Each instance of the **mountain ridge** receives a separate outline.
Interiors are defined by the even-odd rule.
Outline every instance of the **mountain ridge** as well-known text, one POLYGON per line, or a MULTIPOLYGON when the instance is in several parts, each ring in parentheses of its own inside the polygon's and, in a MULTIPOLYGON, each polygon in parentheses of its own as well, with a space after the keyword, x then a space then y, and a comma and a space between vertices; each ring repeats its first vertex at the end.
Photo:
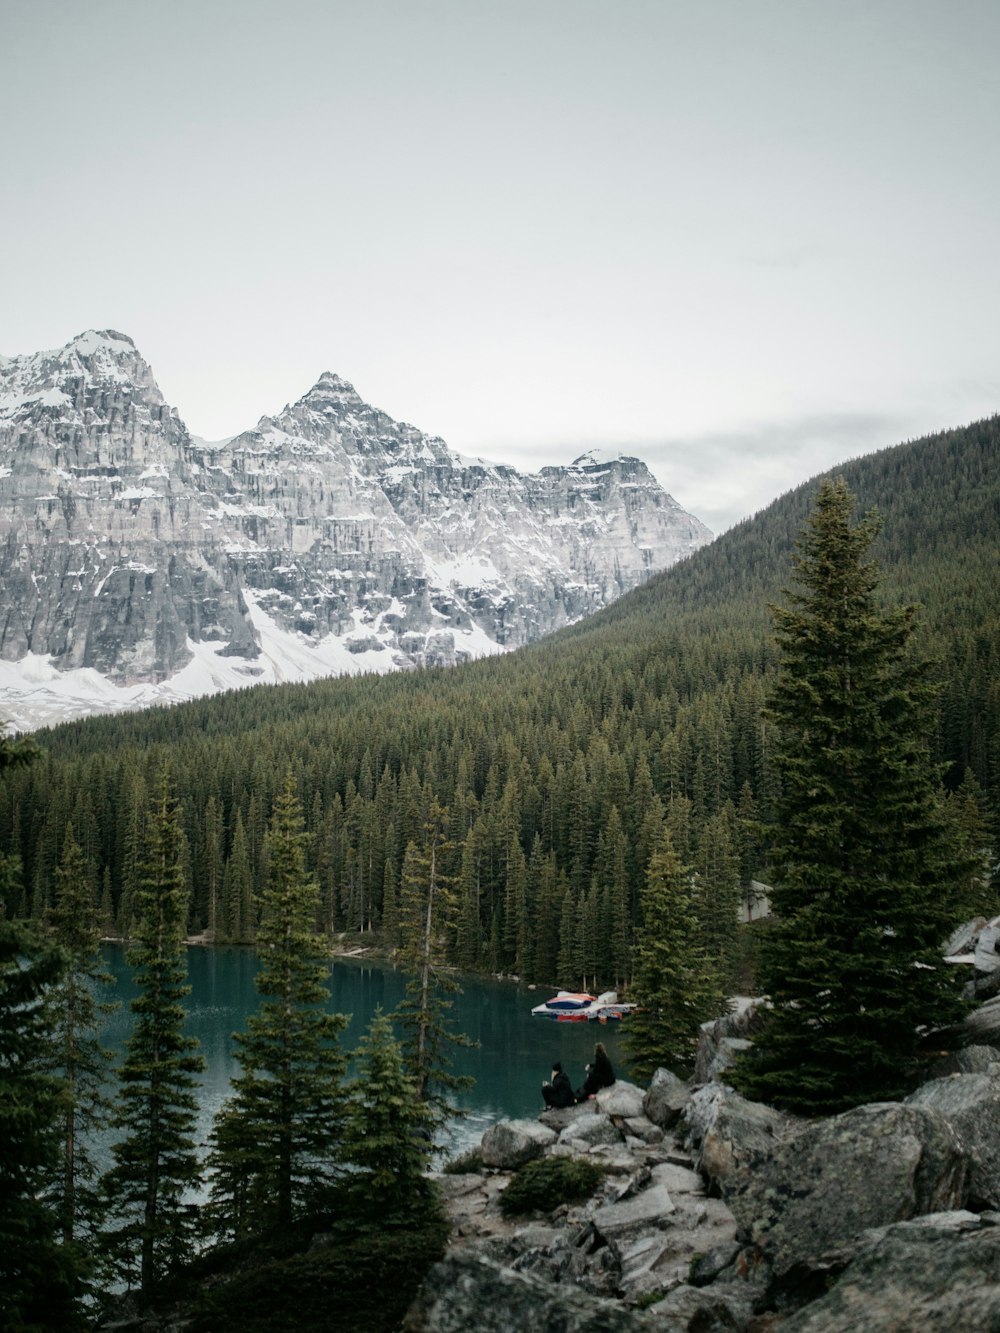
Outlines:
POLYGON ((16 725, 27 728, 63 716, 167 701, 249 683, 457 662, 522 645, 591 613, 711 539, 708 530, 665 493, 640 460, 624 455, 600 463, 590 456, 534 474, 453 453, 444 442, 367 404, 348 379, 326 370, 304 395, 226 441, 193 438, 129 336, 107 329, 86 331, 59 349, 10 359, 0 366, 0 687, 0 705, 16 725))

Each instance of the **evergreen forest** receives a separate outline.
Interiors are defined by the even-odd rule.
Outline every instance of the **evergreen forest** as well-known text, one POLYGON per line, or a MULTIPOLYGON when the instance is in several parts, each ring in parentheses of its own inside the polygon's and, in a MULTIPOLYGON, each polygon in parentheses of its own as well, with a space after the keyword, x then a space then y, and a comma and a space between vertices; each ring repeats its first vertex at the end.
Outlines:
MULTIPOLYGON (((771 611, 789 584, 792 545, 816 498, 817 482, 799 487, 599 615, 514 654, 444 670, 250 689, 170 709, 87 720, 37 734, 38 760, 0 774, 0 853, 21 859, 22 876, 7 892, 6 916, 44 919, 52 913, 67 837, 75 839, 102 933, 130 937, 138 915, 149 810, 164 770, 176 795, 190 906, 185 930, 219 942, 255 941, 261 889, 271 874, 273 814, 289 773, 302 805, 308 873, 319 885, 316 926, 329 934, 396 948, 406 893, 406 856, 435 854, 449 909, 443 945, 448 964, 568 987, 620 987, 632 977, 646 870, 667 829, 678 861, 692 872, 691 918, 699 949, 724 960, 724 986, 739 980, 742 948, 736 924, 753 878, 767 880, 771 853, 768 825, 780 783, 764 708, 777 664, 771 611)), ((882 527, 873 548, 887 601, 921 605, 914 642, 939 681, 932 754, 973 854, 998 845, 1000 800, 1000 417, 891 448, 837 468, 863 512, 876 508, 882 527)), ((955 886, 954 919, 993 907, 990 887, 979 872, 955 886)))

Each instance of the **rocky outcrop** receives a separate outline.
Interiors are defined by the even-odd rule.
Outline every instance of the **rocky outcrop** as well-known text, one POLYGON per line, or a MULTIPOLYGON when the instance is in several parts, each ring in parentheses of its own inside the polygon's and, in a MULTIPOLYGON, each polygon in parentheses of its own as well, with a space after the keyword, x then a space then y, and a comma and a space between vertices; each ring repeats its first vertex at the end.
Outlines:
POLYGON ((906 1100, 909 1105, 928 1107, 941 1114, 954 1131, 969 1160, 967 1198, 972 1207, 982 1209, 1000 1209, 1000 1067, 993 1066, 992 1072, 958 1074, 938 1079, 924 1085, 906 1100))
POLYGON ((697 1167, 715 1188, 725 1194, 733 1187, 745 1169, 767 1157, 779 1142, 785 1138, 794 1123, 790 1117, 763 1104, 749 1101, 725 1085, 715 1083, 696 1088, 684 1112, 686 1131, 685 1146, 696 1152, 697 1167))
POLYGON ((969 1160, 946 1118, 927 1106, 887 1103, 868 1105, 804 1127, 744 1173, 726 1196, 744 1237, 755 1245, 777 1277, 851 1241, 864 1230, 962 1206, 969 1160))
POLYGON ((632 1311, 564 1284, 555 1285, 526 1273, 512 1270, 486 1258, 454 1251, 431 1271, 404 1323, 405 1333, 467 1333, 471 1328, 483 1333, 510 1333, 514 1330, 560 1333, 627 1333, 664 1327, 654 1317, 632 1311))
POLYGON ((701 1026, 693 1076, 694 1084, 703 1084, 719 1078, 722 1073, 734 1065, 739 1055, 751 1047, 753 1035, 762 1028, 764 1020, 764 1006, 762 1001, 748 997, 737 997, 730 1012, 701 1026))
POLYGON ((861 1249, 829 1291, 779 1324, 782 1333, 899 1333, 903 1330, 960 1330, 964 1333, 991 1333, 1000 1327, 1000 1227, 983 1225, 979 1218, 960 1213, 958 1225, 950 1224, 947 1217, 928 1219, 928 1224, 906 1223, 893 1226, 861 1249))
MULTIPOLYGON (((117 686, 166 681, 192 662, 199 668, 174 688, 196 693, 261 679, 289 679, 418 665, 445 665, 523 644, 599 609, 709 540, 712 535, 665 492, 635 457, 584 455, 571 465, 531 475, 454 454, 440 441, 371 407, 340 377, 326 373, 302 399, 230 440, 212 444, 192 438, 129 337, 111 330, 82 335, 62 349, 0 363, 0 659, 27 663, 37 703, 52 673, 90 667, 117 686)), ((106 690, 105 707, 126 703, 106 690)))

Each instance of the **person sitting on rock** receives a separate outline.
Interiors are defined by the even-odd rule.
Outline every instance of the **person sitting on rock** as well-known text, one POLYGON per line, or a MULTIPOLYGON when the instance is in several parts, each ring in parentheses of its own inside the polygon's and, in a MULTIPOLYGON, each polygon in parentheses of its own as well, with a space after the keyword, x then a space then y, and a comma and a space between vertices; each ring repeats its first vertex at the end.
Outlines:
POLYGON ((542 1092, 547 1108, 559 1108, 573 1105, 575 1100, 571 1083, 567 1074, 563 1071, 561 1063, 557 1061, 553 1066, 551 1080, 543 1083, 542 1092))
POLYGON ((587 1073, 583 1084, 576 1094, 576 1101, 584 1101, 593 1096, 602 1088, 612 1086, 615 1082, 615 1074, 603 1043, 598 1042, 595 1046, 593 1062, 586 1066, 587 1073))

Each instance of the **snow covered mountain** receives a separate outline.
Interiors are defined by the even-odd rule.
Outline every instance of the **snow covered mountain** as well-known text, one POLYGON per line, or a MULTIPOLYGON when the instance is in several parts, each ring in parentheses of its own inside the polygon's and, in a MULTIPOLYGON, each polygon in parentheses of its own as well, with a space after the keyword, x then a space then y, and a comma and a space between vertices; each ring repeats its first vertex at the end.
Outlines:
POLYGON ((598 609, 711 539, 707 528, 678 505, 635 457, 591 454, 535 474, 458 456, 442 442, 371 407, 340 377, 325 373, 302 399, 229 441, 212 444, 191 436, 174 408, 165 403, 148 366, 128 336, 110 330, 84 333, 60 350, 0 360, 0 718, 24 730, 63 718, 185 698, 246 684, 458 661, 516 647, 598 609))

